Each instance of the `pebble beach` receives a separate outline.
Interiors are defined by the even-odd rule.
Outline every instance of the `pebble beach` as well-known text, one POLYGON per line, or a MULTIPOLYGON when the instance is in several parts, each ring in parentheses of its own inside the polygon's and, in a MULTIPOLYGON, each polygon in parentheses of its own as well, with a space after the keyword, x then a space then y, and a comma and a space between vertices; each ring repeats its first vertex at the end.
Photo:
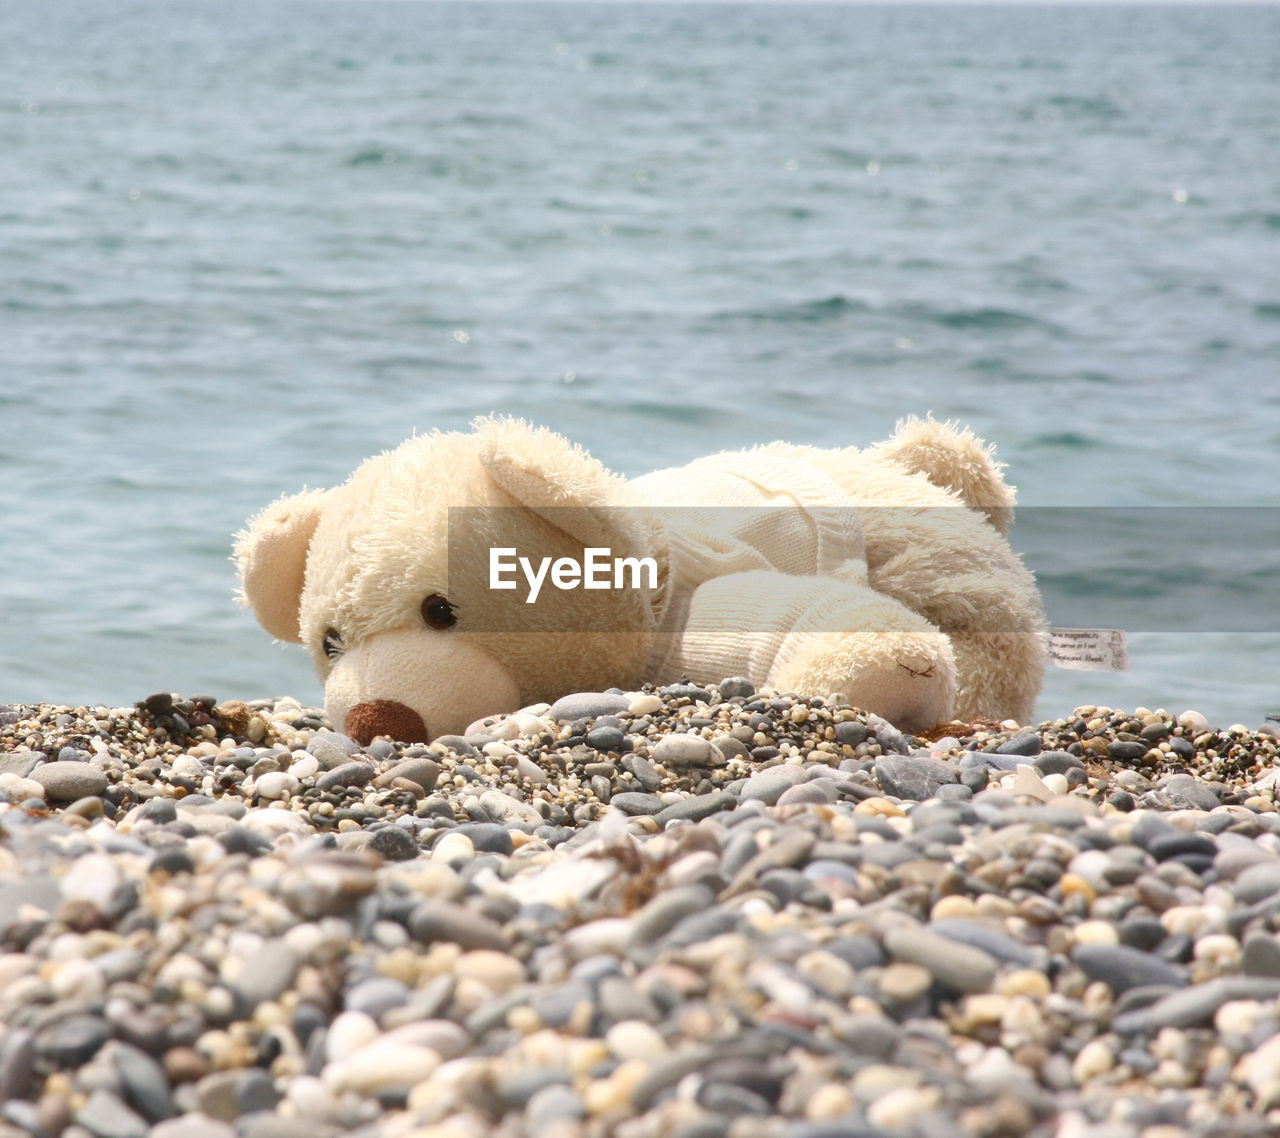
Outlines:
POLYGON ((291 698, 246 702, 157 692, 129 708, 0 705, 0 1138, 718 1138, 1247 1138, 1280 1133, 1280 727, 1211 724, 1194 710, 1077 708, 1051 722, 946 724, 915 738, 839 699, 760 691, 733 677, 720 683, 569 695, 419 746, 378 739, 363 748, 291 698))

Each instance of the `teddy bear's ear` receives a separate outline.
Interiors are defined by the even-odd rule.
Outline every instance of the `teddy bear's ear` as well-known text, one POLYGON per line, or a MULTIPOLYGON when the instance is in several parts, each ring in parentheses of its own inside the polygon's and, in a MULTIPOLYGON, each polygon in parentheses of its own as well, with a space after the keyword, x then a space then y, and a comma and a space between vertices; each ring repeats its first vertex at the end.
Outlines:
POLYGON ((251 607, 258 622, 276 639, 301 642, 299 612, 310 542, 320 519, 326 491, 304 491, 278 500, 250 520, 247 529, 236 534, 235 555, 240 575, 239 600, 247 607, 251 607))
POLYGON ((633 524, 622 504, 626 501, 626 482, 578 446, 547 429, 535 427, 518 419, 480 418, 472 424, 478 438, 480 463, 497 484, 521 504, 546 518, 585 546, 622 547, 630 544, 628 531, 633 524))

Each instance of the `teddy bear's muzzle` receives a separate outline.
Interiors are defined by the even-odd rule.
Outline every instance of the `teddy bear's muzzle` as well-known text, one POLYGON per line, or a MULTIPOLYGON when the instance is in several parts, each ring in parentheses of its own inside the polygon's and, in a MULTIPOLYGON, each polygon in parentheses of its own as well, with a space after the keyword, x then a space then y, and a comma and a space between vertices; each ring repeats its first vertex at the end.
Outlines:
POLYGON ((359 703, 347 713, 345 723, 347 734, 363 746, 367 746, 376 736, 388 736, 397 741, 409 743, 424 743, 429 741, 427 728, 421 716, 405 704, 392 700, 373 700, 359 703))

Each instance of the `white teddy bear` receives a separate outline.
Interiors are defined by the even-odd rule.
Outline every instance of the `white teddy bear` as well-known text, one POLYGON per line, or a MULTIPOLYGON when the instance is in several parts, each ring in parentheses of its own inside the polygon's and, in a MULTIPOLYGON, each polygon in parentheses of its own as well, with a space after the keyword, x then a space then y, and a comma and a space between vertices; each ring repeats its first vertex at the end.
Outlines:
POLYGON ((482 718, 578 690, 745 675, 759 686, 805 693, 842 692, 850 702, 912 731, 955 718, 1029 719, 1045 668, 1045 623, 1034 579, 1005 541, 1014 500, 989 449, 971 434, 932 420, 907 420, 890 440, 867 450, 774 445, 717 455, 627 481, 553 432, 511 419, 477 419, 472 432, 427 434, 366 462, 341 487, 286 496, 254 518, 235 544, 244 601, 272 636, 306 645, 324 682, 330 722, 364 744, 379 735, 424 742, 482 718))

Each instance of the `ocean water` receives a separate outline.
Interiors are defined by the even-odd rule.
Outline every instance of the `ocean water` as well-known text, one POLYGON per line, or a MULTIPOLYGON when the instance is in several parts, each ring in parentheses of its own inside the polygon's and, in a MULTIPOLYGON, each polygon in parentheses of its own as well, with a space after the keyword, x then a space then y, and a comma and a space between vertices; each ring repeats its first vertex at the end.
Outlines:
POLYGON ((0 18, 0 700, 125 704, 156 690, 322 698, 300 648, 275 645, 232 600, 231 533, 282 492, 340 482, 359 461, 419 431, 465 428, 474 415, 504 411, 557 428, 626 474, 776 438, 822 445, 871 444, 908 413, 958 419, 995 443, 1025 506, 1018 527, 1058 624, 1107 615, 1130 630, 1131 670, 1121 674, 1051 672, 1040 711, 1058 716, 1078 703, 1198 709, 1225 725, 1280 711, 1280 7, 1142 7, 542 4, 386 2, 5 0, 0 18))

